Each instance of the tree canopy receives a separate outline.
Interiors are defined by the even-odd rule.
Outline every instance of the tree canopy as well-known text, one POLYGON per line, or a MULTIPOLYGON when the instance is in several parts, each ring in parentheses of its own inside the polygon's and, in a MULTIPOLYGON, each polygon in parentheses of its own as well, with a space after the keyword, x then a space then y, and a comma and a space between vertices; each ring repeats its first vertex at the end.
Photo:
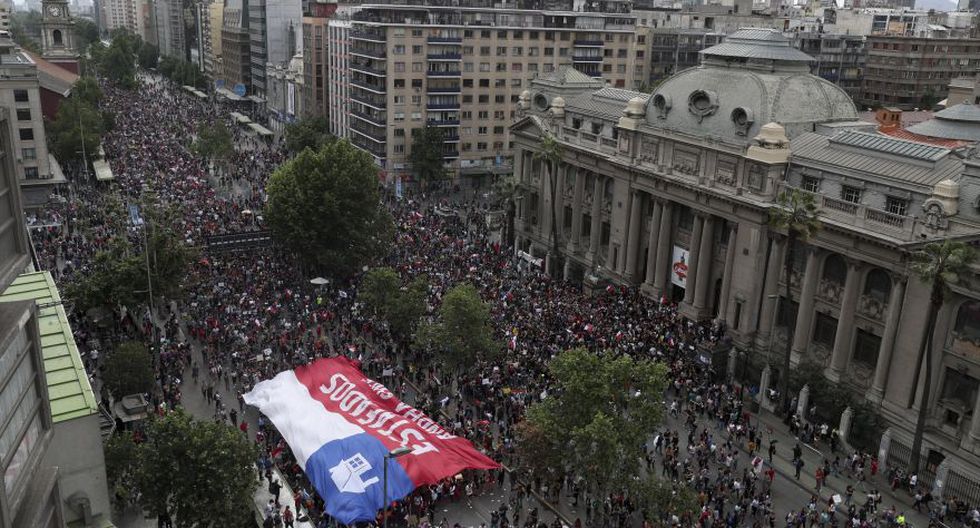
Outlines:
POLYGON ((159 56, 159 50, 155 45, 144 43, 138 54, 138 62, 141 67, 147 69, 155 68, 158 66, 159 56))
POLYGON ((109 442, 106 455, 107 471, 115 486, 121 478, 132 483, 140 495, 140 504, 152 515, 168 513, 177 528, 197 528, 254 525, 253 494, 256 486, 254 464, 258 454, 257 447, 241 432, 227 424, 206 420, 196 420, 181 410, 150 419, 146 429, 146 440, 133 446, 127 438, 121 436, 109 442))
POLYGON ((421 186, 442 179, 445 175, 445 170, 443 164, 443 154, 444 134, 442 128, 431 126, 427 126, 420 129, 416 129, 413 134, 411 149, 409 160, 411 164, 412 171, 421 186))
POLYGON ((489 359, 501 352, 501 344, 495 341, 490 320, 490 306, 480 298, 479 292, 472 284, 464 283, 454 287, 446 293, 439 308, 437 320, 429 323, 421 329, 418 338, 419 344, 433 351, 441 362, 455 370, 480 360, 489 359))
POLYGON ((286 149, 293 155, 297 154, 308 148, 315 150, 319 149, 321 145, 331 140, 332 136, 329 133, 329 125, 327 120, 322 117, 311 117, 297 121, 286 126, 284 131, 285 143, 286 149))
POLYGON ((548 368, 555 382, 554 388, 543 400, 529 407, 526 420, 519 425, 517 443, 522 463, 542 478, 560 482, 566 467, 575 475, 584 477, 589 490, 603 495, 615 486, 633 481, 639 474, 645 440, 661 421, 663 407, 662 396, 666 386, 665 367, 653 361, 603 353, 598 355, 581 347, 561 353, 550 361, 548 368))
MULTIPOLYGON (((195 64, 169 56, 165 56, 159 59, 158 68, 159 72, 165 77, 177 84, 192 86, 198 88, 203 88, 206 83, 203 73, 195 64)), ((141 54, 141 60, 145 58, 149 62, 152 56, 143 57, 141 54)))
POLYGON ((203 158, 217 162, 224 161, 231 157, 234 153, 234 144, 231 132, 222 120, 218 120, 210 124, 204 122, 198 123, 197 134, 197 138, 193 144, 192 149, 195 153, 203 158))
POLYGON ((119 344, 106 358, 101 378, 104 386, 117 400, 125 396, 133 394, 153 393, 155 384, 155 378, 151 357, 145 345, 139 342, 131 341, 119 344))
POLYGON ((277 169, 270 178, 267 186, 268 200, 265 209, 265 216, 277 239, 293 250, 318 273, 340 278, 349 276, 385 253, 392 238, 394 229, 391 217, 380 203, 378 187, 378 169, 367 154, 357 149, 344 139, 323 144, 317 151, 306 149, 277 169))
POLYGON ((98 150, 104 131, 104 125, 102 115, 88 100, 102 93, 95 94, 87 83, 82 83, 82 93, 64 100, 58 109, 54 120, 48 122, 46 131, 50 150, 62 164, 75 163, 83 160, 83 143, 85 152, 91 158, 98 150))
POLYGON ((364 277, 358 296, 374 314, 387 322, 391 333, 397 339, 406 339, 411 336, 425 311, 428 288, 428 284, 424 277, 417 278, 405 287, 396 271, 390 268, 372 268, 364 277))
POLYGON ((194 257, 193 252, 173 229, 173 220, 166 211, 144 208, 142 213, 147 219, 142 229, 148 229, 146 245, 151 254, 148 260, 142 245, 134 245, 127 236, 117 237, 111 241, 106 249, 98 252, 89 268, 66 286, 66 295, 82 313, 92 308, 113 308, 120 305, 132 307, 146 302, 149 285, 147 281, 147 259, 149 264, 153 295, 167 298, 179 298, 185 286, 188 268, 194 257))

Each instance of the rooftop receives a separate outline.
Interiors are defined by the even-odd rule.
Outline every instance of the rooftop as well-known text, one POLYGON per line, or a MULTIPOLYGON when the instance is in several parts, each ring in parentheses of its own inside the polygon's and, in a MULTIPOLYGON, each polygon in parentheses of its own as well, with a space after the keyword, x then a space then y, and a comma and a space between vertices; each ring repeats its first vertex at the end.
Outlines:
POLYGON ((734 58, 745 59, 757 59, 796 63, 807 63, 815 61, 812 57, 794 47, 791 40, 775 29, 763 28, 744 28, 737 31, 728 36, 724 42, 706 49, 701 52, 704 57, 734 58))
POLYGON ((71 72, 55 64, 50 62, 35 54, 25 50, 24 53, 29 56, 37 66, 39 83, 41 87, 66 97, 70 94, 72 88, 79 78, 79 75, 71 72))
POLYGON ((98 411, 97 402, 75 342, 59 292, 49 271, 21 274, 0 296, 0 302, 7 302, 32 300, 38 303, 38 322, 42 352, 53 422, 57 423, 94 414, 98 411))
POLYGON ((963 103, 945 109, 934 114, 933 119, 921 122, 908 128, 909 132, 931 137, 972 142, 980 142, 980 106, 967 103, 963 103))

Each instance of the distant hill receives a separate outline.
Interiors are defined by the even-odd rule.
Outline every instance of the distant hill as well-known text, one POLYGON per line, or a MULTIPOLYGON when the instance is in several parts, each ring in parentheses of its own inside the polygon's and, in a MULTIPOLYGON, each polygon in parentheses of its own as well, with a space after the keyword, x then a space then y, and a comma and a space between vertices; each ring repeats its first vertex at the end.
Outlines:
POLYGON ((954 11, 957 7, 957 3, 951 0, 916 0, 915 7, 919 9, 924 9, 926 10, 933 9, 937 11, 954 11))

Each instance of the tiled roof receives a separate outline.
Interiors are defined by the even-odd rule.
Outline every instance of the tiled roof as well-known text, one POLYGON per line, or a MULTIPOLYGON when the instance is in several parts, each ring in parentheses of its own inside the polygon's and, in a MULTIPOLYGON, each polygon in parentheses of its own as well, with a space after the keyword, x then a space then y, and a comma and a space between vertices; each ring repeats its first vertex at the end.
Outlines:
POLYGON ((605 88, 598 91, 571 97, 566 101, 566 111, 570 111, 583 114, 587 117, 593 116, 615 121, 622 116, 628 101, 635 97, 640 97, 645 100, 649 98, 649 94, 614 88, 605 88))
POLYGON ((22 273, 0 296, 0 302, 35 300, 39 306, 38 324, 40 333, 42 353, 53 420, 56 423, 93 414, 98 411, 97 402, 79 353, 57 288, 49 272, 22 273))
MULTIPOLYGON (((957 177, 962 171, 962 161, 948 149, 912 143, 874 134, 859 134, 872 137, 864 148, 833 141, 827 136, 815 133, 806 133, 791 140, 792 160, 804 163, 808 161, 863 173, 885 182, 931 187, 943 180, 957 177), (909 144, 926 151, 941 152, 945 153, 935 161, 918 161, 904 160, 892 153, 881 149, 893 143, 909 144)), ((854 132, 841 132, 836 137, 854 132)))
POLYGON ((845 131, 832 137, 830 143, 850 146, 926 161, 937 161, 951 152, 945 148, 892 138, 884 135, 850 131, 845 131))
POLYGON ((25 50, 25 53, 34 61, 37 66, 39 83, 44 88, 66 97, 70 94, 72 88, 79 78, 79 76, 59 66, 44 59, 40 56, 31 52, 25 50))
POLYGON ((561 85, 581 85, 598 87, 602 86, 602 81, 588 76, 580 72, 570 65, 562 65, 549 74, 538 77, 534 82, 542 82, 561 85))
POLYGON ((949 149, 956 149, 967 145, 969 143, 959 140, 925 136, 917 134, 905 129, 891 127, 889 128, 879 128, 879 132, 895 138, 929 144, 949 149))

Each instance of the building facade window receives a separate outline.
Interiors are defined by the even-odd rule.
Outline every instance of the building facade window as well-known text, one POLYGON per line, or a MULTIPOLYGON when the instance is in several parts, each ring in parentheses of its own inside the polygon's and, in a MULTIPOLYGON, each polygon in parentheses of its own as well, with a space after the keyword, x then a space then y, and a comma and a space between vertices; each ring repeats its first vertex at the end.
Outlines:
POLYGON ((15 102, 29 102, 29 98, 28 91, 23 89, 14 89, 14 98, 15 102))
POLYGON ((39 179, 39 171, 37 167, 24 167, 24 173, 25 179, 33 180, 35 179, 39 179))
POLYGON ((810 176, 803 176, 802 182, 802 186, 803 190, 813 193, 818 193, 820 188, 820 179, 816 177, 810 176))
POLYGON ((842 200, 851 203, 858 204, 861 202, 862 192, 861 188, 845 185, 841 186, 841 193, 840 195, 842 200))
POLYGON ((903 198, 888 196, 886 199, 886 205, 885 210, 890 213, 897 215, 906 216, 908 209, 908 200, 903 198))
POLYGON ((815 324, 813 332, 813 341, 826 347, 833 347, 836 335, 837 323, 837 319, 825 313, 817 312, 815 320, 815 324))
POLYGON ((36 159, 36 148, 22 148, 22 158, 25 160, 32 160, 36 159))
POLYGON ((880 337, 872 333, 859 328, 855 338, 855 346, 853 358, 856 362, 862 363, 872 368, 876 365, 881 341, 880 337))
POLYGON ((34 139, 34 132, 32 128, 23 128, 19 130, 19 136, 20 140, 29 141, 34 139))

